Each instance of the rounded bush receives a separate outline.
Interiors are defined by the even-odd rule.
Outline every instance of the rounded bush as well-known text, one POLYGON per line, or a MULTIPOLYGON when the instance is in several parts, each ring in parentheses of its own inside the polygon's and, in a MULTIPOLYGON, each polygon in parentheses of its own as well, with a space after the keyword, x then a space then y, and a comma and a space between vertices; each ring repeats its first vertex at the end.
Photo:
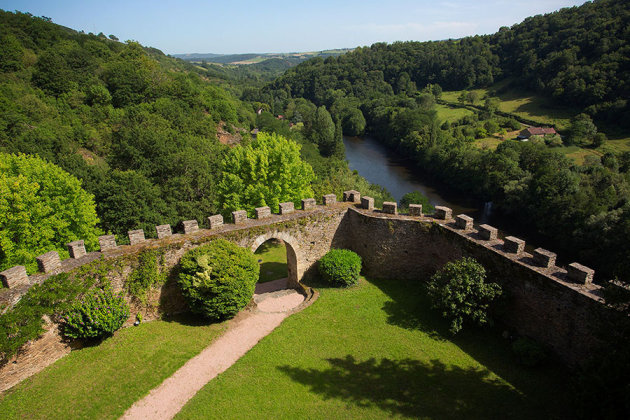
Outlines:
POLYGON ((122 295, 115 295, 109 285, 101 289, 93 289, 89 291, 67 311, 64 317, 64 336, 71 338, 93 338, 105 336, 111 334, 123 326, 124 322, 129 318, 129 308, 122 295))
POLYGON ((488 312, 491 302, 501 294, 501 287, 494 283, 486 283, 486 270, 474 258, 465 258, 447 263, 444 267, 433 275, 428 284, 428 294, 432 303, 432 307, 441 311, 443 316, 451 321, 450 330, 454 335, 462 329, 464 322, 472 322, 482 326, 490 321, 488 312))
POLYGON ((192 311, 212 320, 217 321, 232 317, 248 304, 252 297, 259 275, 259 266, 252 252, 248 249, 242 248, 221 238, 210 243, 187 252, 181 259, 179 276, 178 281, 183 293, 192 311))
POLYGON ((325 281, 333 285, 345 287, 357 284, 361 268, 361 257, 352 251, 344 249, 332 249, 319 260, 319 272, 325 281))

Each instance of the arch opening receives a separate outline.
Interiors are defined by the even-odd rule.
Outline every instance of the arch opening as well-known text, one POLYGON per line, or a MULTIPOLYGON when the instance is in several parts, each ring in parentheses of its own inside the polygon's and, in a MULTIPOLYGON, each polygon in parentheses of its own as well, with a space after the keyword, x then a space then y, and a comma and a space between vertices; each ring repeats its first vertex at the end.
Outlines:
POLYGON ((296 251, 297 241, 293 238, 285 234, 275 232, 263 235, 257 238, 252 245, 251 249, 254 253, 260 265, 261 270, 258 285, 274 282, 279 282, 280 279, 286 279, 283 288, 296 288, 299 282, 298 265, 298 260, 296 251))

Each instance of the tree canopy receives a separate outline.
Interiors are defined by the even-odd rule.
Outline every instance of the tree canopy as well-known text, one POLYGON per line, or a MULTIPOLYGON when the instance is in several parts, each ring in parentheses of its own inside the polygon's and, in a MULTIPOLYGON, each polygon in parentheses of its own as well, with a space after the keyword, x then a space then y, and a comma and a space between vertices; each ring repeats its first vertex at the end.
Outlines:
POLYGON ((294 202, 297 207, 303 198, 309 198, 314 195, 310 185, 314 178, 313 168, 300 157, 300 145, 275 133, 269 134, 261 131, 249 145, 232 148, 225 158, 221 179, 218 189, 222 212, 226 215, 235 210, 245 209, 252 216, 256 207, 269 206, 273 211, 277 211, 280 202, 294 202))
POLYGON ((67 257, 66 244, 76 240, 84 240, 88 249, 96 246, 100 232, 97 226, 98 220, 93 196, 82 189, 80 181, 55 165, 33 156, 0 153, 0 271, 15 265, 25 265, 30 273, 36 271, 35 257, 46 252, 54 250, 67 257))

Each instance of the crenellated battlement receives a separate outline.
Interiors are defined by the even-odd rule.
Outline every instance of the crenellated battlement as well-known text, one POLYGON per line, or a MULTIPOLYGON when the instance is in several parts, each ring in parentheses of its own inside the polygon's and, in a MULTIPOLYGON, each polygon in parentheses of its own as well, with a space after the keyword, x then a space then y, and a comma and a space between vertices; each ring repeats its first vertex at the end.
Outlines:
MULTIPOLYGON (((453 215, 450 208, 437 205, 435 215, 423 215, 422 205, 411 205, 408 214, 400 214, 396 202, 384 203, 381 209, 374 208, 374 199, 352 190, 344 192, 341 203, 333 193, 322 196, 319 206, 314 198, 301 199, 301 209, 296 209, 293 202, 281 203, 277 214, 268 207, 255 208, 255 218, 248 218, 246 210, 233 211, 230 220, 224 220, 223 215, 210 215, 203 227, 195 220, 181 221, 181 233, 174 233, 170 225, 159 225, 154 228, 158 239, 147 239, 142 229, 128 231, 129 245, 118 245, 113 235, 99 236, 100 252, 86 252, 83 241, 69 242, 70 258, 62 260, 54 250, 36 258, 41 272, 28 276, 23 266, 13 267, 0 273, 5 289, 0 289, 0 306, 5 311, 12 307, 31 286, 41 282, 51 275, 72 270, 100 258, 115 259, 126 265, 146 249, 162 249, 167 255, 167 270, 173 269, 185 251, 220 236, 253 250, 267 239, 282 238, 287 244, 289 275, 293 284, 316 272, 317 261, 332 247, 350 248, 363 257, 365 274, 374 277, 385 276, 411 282, 424 282, 446 262, 465 256, 473 256, 485 266, 491 279, 501 284, 510 300, 508 308, 501 318, 506 325, 547 345, 570 364, 580 363, 601 344, 595 333, 601 319, 610 319, 612 310, 604 304, 601 286, 593 283, 594 270, 574 262, 565 269, 556 265, 556 254, 540 247, 528 254, 523 240, 512 236, 500 238, 497 229, 488 225, 475 225, 473 218, 466 215, 453 215)), ((122 284, 131 267, 117 274, 117 284, 122 284)))

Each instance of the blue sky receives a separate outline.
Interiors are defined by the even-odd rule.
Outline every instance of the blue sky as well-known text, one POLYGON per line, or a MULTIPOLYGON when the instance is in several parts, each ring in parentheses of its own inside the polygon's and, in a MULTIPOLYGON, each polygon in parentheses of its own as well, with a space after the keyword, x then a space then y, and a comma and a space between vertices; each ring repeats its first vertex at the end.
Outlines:
POLYGON ((435 40, 496 32, 500 26, 510 26, 531 15, 547 13, 565 7, 583 4, 584 0, 382 0, 349 0, 240 1, 236 0, 211 1, 81 0, 0 0, 0 8, 9 11, 17 10, 51 18, 56 23, 87 32, 114 34, 122 40, 135 40, 145 45, 158 48, 168 54, 197 52, 202 53, 288 52, 309 51, 360 46, 382 41, 435 40))

